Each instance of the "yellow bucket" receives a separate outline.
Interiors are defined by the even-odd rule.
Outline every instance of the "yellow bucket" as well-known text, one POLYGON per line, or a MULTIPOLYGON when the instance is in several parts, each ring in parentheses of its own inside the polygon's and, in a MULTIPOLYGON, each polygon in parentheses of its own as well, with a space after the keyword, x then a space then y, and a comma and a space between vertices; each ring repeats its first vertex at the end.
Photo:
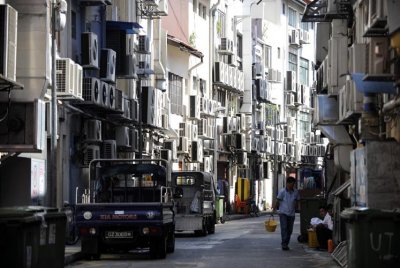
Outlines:
POLYGON ((315 248, 319 246, 319 244, 317 238, 316 232, 313 230, 308 230, 308 246, 311 248, 315 248))
POLYGON ((269 216, 271 217, 264 223, 266 231, 271 232, 275 232, 276 228, 278 224, 276 220, 275 221, 273 216, 269 216))

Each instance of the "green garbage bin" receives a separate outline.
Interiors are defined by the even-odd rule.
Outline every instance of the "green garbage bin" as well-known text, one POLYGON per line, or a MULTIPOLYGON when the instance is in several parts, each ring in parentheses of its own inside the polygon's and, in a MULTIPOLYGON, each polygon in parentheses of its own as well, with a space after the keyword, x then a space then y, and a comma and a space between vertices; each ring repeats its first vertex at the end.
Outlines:
POLYGON ((0 211, 0 258, 2 267, 13 267, 34 268, 38 267, 39 245, 40 238, 41 218, 33 213, 24 211, 18 209, 2 208, 0 211))
POLYGON ((0 242, 0 256, 4 257, 10 265, 4 267, 30 267, 34 268, 49 267, 64 267, 65 238, 66 220, 66 215, 55 208, 50 208, 38 206, 27 206, 25 207, 16 207, 4 208, 0 210, 0 229, 3 236, 10 239, 5 239, 0 242), (7 254, 10 250, 13 254, 7 254), (15 256, 14 252, 18 253, 15 256))
POLYGON ((341 218, 346 221, 346 228, 348 244, 348 250, 347 254, 348 258, 348 268, 381 267, 400 267, 400 211, 387 211, 353 207, 345 210, 341 214, 341 218))
POLYGON ((216 213, 217 221, 223 223, 224 204, 224 195, 217 195, 216 198, 216 213))

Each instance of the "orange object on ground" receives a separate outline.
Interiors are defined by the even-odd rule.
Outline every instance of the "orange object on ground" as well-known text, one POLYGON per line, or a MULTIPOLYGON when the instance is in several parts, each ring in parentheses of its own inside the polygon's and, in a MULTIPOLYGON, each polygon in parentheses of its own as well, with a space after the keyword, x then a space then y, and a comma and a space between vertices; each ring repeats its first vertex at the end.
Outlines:
POLYGON ((334 248, 333 241, 334 240, 330 239, 327 241, 327 245, 328 253, 332 253, 334 248))

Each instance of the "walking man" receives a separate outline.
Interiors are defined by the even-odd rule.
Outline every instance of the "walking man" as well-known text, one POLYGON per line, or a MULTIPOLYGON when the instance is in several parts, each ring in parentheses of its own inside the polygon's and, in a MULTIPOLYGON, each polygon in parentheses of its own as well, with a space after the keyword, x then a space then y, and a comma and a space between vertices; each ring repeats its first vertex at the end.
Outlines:
POLYGON ((297 207, 298 203, 300 199, 299 192, 294 188, 296 180, 294 177, 287 177, 286 182, 286 186, 278 192, 277 199, 275 204, 274 211, 278 208, 279 220, 280 218, 281 237, 282 243, 281 241, 282 250, 289 250, 289 244, 291 235, 293 231, 293 227, 295 218, 295 211, 297 207))

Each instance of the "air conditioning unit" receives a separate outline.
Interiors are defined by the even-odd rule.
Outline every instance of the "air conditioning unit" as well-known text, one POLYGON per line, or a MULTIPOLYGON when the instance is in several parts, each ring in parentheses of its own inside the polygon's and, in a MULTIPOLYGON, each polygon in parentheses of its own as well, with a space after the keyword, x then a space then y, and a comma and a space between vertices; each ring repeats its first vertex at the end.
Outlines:
POLYGON ((277 77, 278 71, 276 69, 270 68, 269 67, 268 72, 267 80, 270 81, 274 82, 277 81, 277 77))
POLYGON ((126 78, 137 79, 138 67, 138 62, 137 58, 135 54, 130 54, 126 55, 120 56, 121 60, 121 66, 123 66, 117 74, 118 77, 126 78))
POLYGON ((293 93, 289 92, 287 92, 286 95, 286 105, 289 106, 294 106, 294 97, 293 93))
POLYGON ((167 114, 162 114, 161 117, 162 122, 161 123, 161 127, 165 129, 168 129, 169 127, 169 115, 167 114))
POLYGON ((387 13, 388 15, 387 8, 387 1, 383 0, 377 0, 373 1, 371 0, 369 1, 368 16, 368 26, 370 29, 373 28, 385 28, 387 23, 387 13))
POLYGON ((147 6, 158 7, 160 3, 160 0, 142 0, 142 3, 147 6))
POLYGON ((370 38, 367 44, 366 53, 367 53, 366 72, 369 75, 375 76, 378 75, 386 74, 390 72, 390 60, 388 38, 384 37, 385 38, 370 38))
POLYGON ((98 68, 99 66, 99 50, 98 37, 95 33, 91 32, 85 32, 81 34, 81 45, 82 59, 81 61, 82 67, 87 68, 98 68))
POLYGON ((215 62, 215 66, 214 71, 215 73, 214 82, 224 84, 226 83, 226 79, 225 66, 226 64, 222 62, 215 62))
POLYGON ((82 97, 82 91, 83 75, 83 71, 82 67, 78 64, 74 64, 74 96, 81 99, 82 97))
POLYGON ((195 119, 200 120, 200 99, 198 96, 194 95, 190 96, 189 95, 190 108, 189 115, 189 119, 195 119))
POLYGON ((115 91, 115 109, 116 111, 123 112, 124 110, 124 103, 123 92, 120 90, 116 88, 115 87, 114 93, 115 91))
POLYGON ((113 109, 115 109, 115 103, 116 105, 115 97, 116 93, 115 92, 115 86, 111 84, 109 84, 108 97, 108 108, 113 109))
POLYGON ((162 16, 168 16, 169 11, 168 8, 168 0, 160 0, 158 7, 157 15, 162 16))
POLYGON ((57 95, 60 96, 73 96, 74 94, 74 87, 76 86, 74 82, 74 63, 71 59, 67 58, 56 59, 56 69, 57 91, 57 95))
POLYGON ((142 138, 139 138, 139 133, 138 129, 129 129, 129 134, 131 149, 132 152, 138 152, 139 150, 139 142, 142 141, 142 138))
POLYGON ((260 143, 259 142, 259 138, 253 137, 251 141, 251 151, 259 151, 259 147, 260 143))
POLYGON ((191 124, 192 128, 191 132, 192 136, 191 137, 191 141, 197 141, 198 139, 198 126, 194 124, 191 124))
POLYGON ((142 111, 142 122, 145 124, 155 126, 156 124, 156 96, 154 87, 146 86, 142 88, 142 99, 143 107, 138 107, 143 110, 142 111))
POLYGON ((264 153, 266 150, 265 142, 264 138, 260 137, 258 141, 259 141, 259 147, 258 145, 259 151, 259 152, 264 153))
POLYGON ((264 66, 260 63, 257 62, 252 65, 252 73, 253 79, 262 78, 264 78, 264 66))
POLYGON ((203 160, 203 171, 206 172, 211 172, 211 161, 210 157, 206 156, 208 157, 204 157, 203 160))
POLYGON ((131 149, 130 130, 128 127, 124 126, 117 126, 115 130, 116 144, 118 148, 127 149, 131 149))
POLYGON ((187 140, 191 140, 192 136, 192 124, 187 122, 182 122, 180 123, 179 124, 179 136, 181 137, 185 137, 189 139, 187 140))
POLYGON ((231 67, 236 67, 237 65, 237 59, 235 54, 231 54, 233 55, 228 55, 227 57, 227 61, 228 65, 233 66, 231 67))
POLYGON ((296 92, 296 80, 297 82, 296 76, 296 72, 292 71, 287 71, 286 74, 286 91, 296 92))
POLYGON ((191 144, 191 162, 197 162, 202 163, 203 159, 203 150, 202 141, 192 141, 191 144))
POLYGON ((109 107, 109 84, 105 82, 101 81, 100 86, 100 94, 101 105, 104 107, 109 107))
POLYGON ((219 53, 224 54, 232 54, 233 52, 233 41, 228 38, 222 36, 221 41, 219 48, 219 53))
POLYGON ((367 45, 363 43, 353 43, 353 45, 352 46, 348 48, 349 62, 349 72, 352 73, 365 73, 366 67, 366 51, 367 45))
POLYGON ((206 118, 202 118, 198 123, 198 135, 201 137, 208 137, 208 120, 206 118))
POLYGON ((236 151, 237 165, 242 166, 247 166, 248 159, 247 154, 247 152, 245 151, 236 151))
POLYGON ((230 127, 229 129, 231 117, 224 116, 222 119, 223 119, 222 130, 222 134, 229 134, 230 132, 230 127))
POLYGON ((256 97, 259 102, 265 102, 267 101, 266 90, 267 83, 265 80, 261 79, 256 79, 255 81, 256 97))
POLYGON ((131 99, 127 101, 129 101, 130 113, 129 118, 134 121, 137 122, 139 122, 139 109, 140 109, 138 100, 136 99, 131 99))
POLYGON ((100 159, 100 149, 99 145, 87 145, 87 146, 84 151, 83 162, 83 166, 85 167, 89 167, 90 162, 95 159, 100 159))
POLYGON ((137 74, 142 75, 146 75, 150 73, 151 73, 150 64, 149 58, 147 57, 142 57, 142 58, 138 63, 138 65, 137 74))
POLYGON ((289 31, 289 44, 291 45, 300 46, 299 31, 298 29, 294 29, 289 31))
POLYGON ((200 113, 203 114, 208 114, 209 112, 209 102, 207 98, 201 97, 200 98, 200 113))
POLYGON ((91 104, 101 105, 102 104, 101 97, 101 92, 100 87, 101 83, 99 79, 92 77, 85 77, 87 78, 83 78, 83 81, 82 96, 85 102, 87 102, 91 104))
POLYGON ((116 159, 117 155, 117 149, 116 140, 104 140, 102 144, 101 151, 101 158, 104 159, 116 159))
POLYGON ((297 88, 295 96, 295 104, 299 105, 303 104, 303 89, 304 85, 299 85, 295 88, 297 88))
POLYGON ((188 153, 189 151, 189 141, 187 137, 185 137, 181 136, 180 138, 179 136, 179 144, 177 150, 178 153, 188 153))
POLYGON ((114 83, 115 82, 116 68, 116 53, 114 50, 110 49, 102 49, 101 51, 100 66, 100 76, 101 80, 114 83))
POLYGON ((150 53, 150 40, 148 36, 146 35, 139 35, 138 38, 138 48, 137 46, 138 51, 137 52, 139 53, 146 54, 150 53))
POLYGON ((12 81, 16 81, 16 74, 17 36, 18 30, 17 26, 18 22, 18 12, 14 8, 9 5, 5 4, 0 5, 0 44, 0 51, 1 55, 0 60, 0 75, 12 81))
POLYGON ((177 149, 176 140, 168 140, 164 142, 164 144, 163 148, 166 149, 171 150, 172 154, 172 160, 174 160, 174 162, 177 158, 177 149))
POLYGON ((102 122, 99 120, 88 120, 84 121, 84 141, 87 142, 100 142, 102 139, 102 122))
POLYGON ((300 43, 305 44, 309 44, 310 42, 309 32, 306 30, 299 30, 300 32, 299 31, 300 37, 300 43))
POLYGON ((229 131, 230 133, 234 133, 238 132, 238 128, 237 119, 236 117, 232 117, 230 118, 229 131))

